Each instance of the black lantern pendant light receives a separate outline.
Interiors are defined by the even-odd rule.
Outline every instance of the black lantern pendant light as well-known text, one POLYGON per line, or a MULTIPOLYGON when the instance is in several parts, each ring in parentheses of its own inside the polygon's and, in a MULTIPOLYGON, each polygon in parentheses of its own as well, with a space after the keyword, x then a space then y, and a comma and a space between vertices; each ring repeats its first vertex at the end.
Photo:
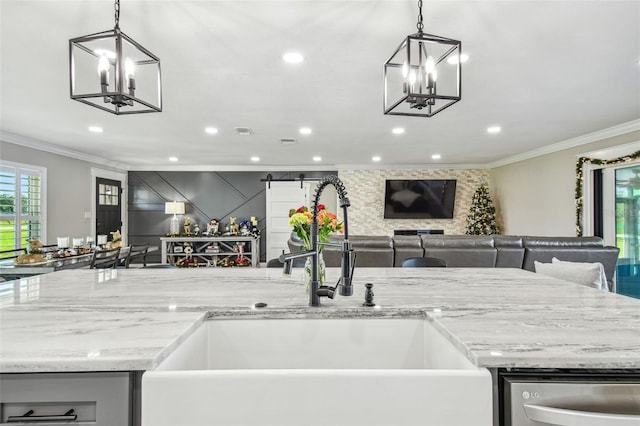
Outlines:
POLYGON ((119 27, 120 1, 115 0, 115 28, 111 30, 75 38, 69 41, 70 63, 70 95, 73 99, 117 115, 124 114, 131 114, 162 111, 161 76, 160 59, 141 45, 122 32, 119 27))
POLYGON ((384 114, 396 115, 430 117, 450 106, 461 99, 461 41, 423 33, 422 0, 418 0, 418 6, 419 12, 417 26, 418 32, 407 36, 384 64, 384 114))

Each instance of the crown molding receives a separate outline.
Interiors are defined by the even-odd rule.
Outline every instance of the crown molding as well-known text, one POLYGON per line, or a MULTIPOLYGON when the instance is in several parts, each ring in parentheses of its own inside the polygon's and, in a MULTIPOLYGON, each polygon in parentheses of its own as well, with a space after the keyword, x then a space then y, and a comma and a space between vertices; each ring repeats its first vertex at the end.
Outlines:
POLYGON ((245 165, 223 165, 207 164, 205 165, 168 165, 132 166, 127 170, 132 171, 195 171, 200 172, 204 171, 221 172, 275 172, 323 171, 336 170, 337 166, 333 164, 309 165, 276 166, 267 164, 245 165))
POLYGON ((435 169, 440 170, 444 169, 451 170, 489 169, 488 164, 434 164, 430 163, 426 164, 385 164, 378 163, 374 164, 343 164, 337 165, 337 171, 348 170, 431 170, 435 169))
POLYGON ((640 119, 625 123, 601 130, 553 144, 534 150, 513 156, 487 164, 486 167, 491 169, 530 159, 540 156, 568 149, 609 138, 640 130, 640 119))
POLYGON ((9 143, 53 154, 71 158, 91 163, 110 167, 125 171, 130 170, 130 165, 105 159, 104 158, 64 148, 31 138, 4 131, 0 131, 0 140, 9 143))

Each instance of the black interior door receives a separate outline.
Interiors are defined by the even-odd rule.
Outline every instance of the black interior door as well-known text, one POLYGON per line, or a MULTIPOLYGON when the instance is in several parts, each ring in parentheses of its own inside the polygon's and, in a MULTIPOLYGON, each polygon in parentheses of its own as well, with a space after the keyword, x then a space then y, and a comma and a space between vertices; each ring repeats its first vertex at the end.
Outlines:
POLYGON ((121 194, 122 190, 120 181, 101 178, 96 178, 96 242, 97 240, 97 235, 108 235, 108 241, 112 240, 111 232, 121 231, 122 222, 121 213, 121 194))

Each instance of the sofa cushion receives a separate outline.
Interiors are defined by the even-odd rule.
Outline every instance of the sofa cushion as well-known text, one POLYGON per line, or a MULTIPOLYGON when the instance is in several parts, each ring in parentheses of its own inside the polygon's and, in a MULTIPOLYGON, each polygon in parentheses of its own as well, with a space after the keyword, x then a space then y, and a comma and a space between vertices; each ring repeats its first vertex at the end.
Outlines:
POLYGON ((602 264, 598 262, 591 263, 581 262, 571 262, 563 261, 553 258, 552 263, 545 263, 534 261, 535 272, 545 275, 575 283, 585 285, 599 289, 608 290, 608 288, 604 274, 604 268, 602 264))
POLYGON ((521 269, 523 264, 525 252, 524 248, 497 247, 497 251, 496 262, 495 267, 506 268, 517 268, 521 269))
POLYGON ((434 248, 494 248, 494 240, 492 236, 462 235, 452 235, 448 236, 440 235, 421 235, 423 248, 433 247, 434 248))
POLYGON ((423 257, 424 251, 422 247, 422 241, 420 237, 416 235, 397 235, 393 237, 393 242, 395 254, 394 259, 394 266, 398 267, 402 266, 403 261, 409 258, 416 257, 423 257))
POLYGON ((604 245, 602 238, 593 236, 589 237, 535 237, 525 236, 523 239, 523 244, 525 248, 528 247, 534 248, 535 247, 571 248, 586 247, 603 247, 604 245))
MULTIPOLYGON (((353 250, 357 255, 355 267, 392 267, 394 264, 394 257, 393 240, 387 236, 356 236, 349 237, 353 250)), ((325 246, 323 250, 323 256, 327 267, 337 267, 341 266, 341 248, 334 246, 325 246)), ((340 244, 343 240, 343 236, 339 235, 334 235, 330 237, 330 242, 340 244)))
MULTIPOLYGON (((354 248, 373 248, 388 249, 392 252, 393 246, 393 239, 388 236, 363 236, 356 235, 348 237, 354 248)), ((331 242, 341 243, 344 238, 340 235, 333 235, 330 239, 331 242)))
POLYGON ((497 248, 505 247, 506 248, 523 248, 523 237, 519 236, 511 236, 497 235, 493 235, 494 242, 494 246, 497 248))
POLYGON ((434 257, 444 259, 449 267, 495 267, 497 252, 496 248, 488 247, 481 248, 425 248, 424 257, 434 257))

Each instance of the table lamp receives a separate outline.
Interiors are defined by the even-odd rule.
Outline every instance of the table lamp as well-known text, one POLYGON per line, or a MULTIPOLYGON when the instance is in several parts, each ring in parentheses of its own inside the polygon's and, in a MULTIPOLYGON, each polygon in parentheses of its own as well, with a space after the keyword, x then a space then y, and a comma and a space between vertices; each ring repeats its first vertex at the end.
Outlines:
POLYGON ((170 223, 170 229, 169 233, 172 235, 176 235, 179 234, 179 230, 180 226, 178 217, 176 216, 179 214, 185 214, 185 202, 179 202, 173 201, 175 202, 165 202, 165 214, 173 214, 170 223))

